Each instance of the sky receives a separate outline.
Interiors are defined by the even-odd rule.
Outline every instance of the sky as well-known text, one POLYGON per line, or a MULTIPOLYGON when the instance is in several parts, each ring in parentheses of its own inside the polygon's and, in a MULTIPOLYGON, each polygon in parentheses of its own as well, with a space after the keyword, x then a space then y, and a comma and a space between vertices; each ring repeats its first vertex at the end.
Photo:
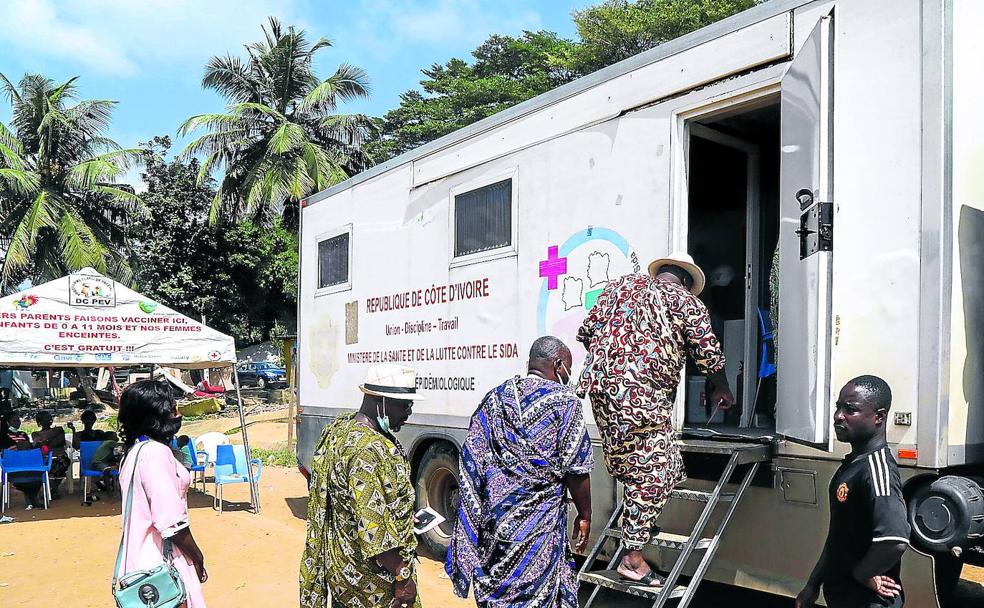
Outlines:
MULTIPOLYGON (((311 40, 326 36, 335 46, 319 52, 316 66, 321 77, 328 77, 341 62, 348 62, 368 71, 372 92, 370 99, 345 105, 339 111, 381 115, 398 105, 400 93, 418 86, 421 69, 454 57, 471 59, 469 53, 492 33, 518 35, 524 30, 546 29, 571 38, 576 37, 570 12, 601 0, 69 0, 0 0, 0 72, 16 83, 25 72, 40 73, 58 82, 79 75, 80 98, 112 99, 118 101, 109 135, 124 147, 132 147, 157 135, 170 135, 180 145, 187 141, 176 138, 177 127, 189 116, 223 110, 224 102, 218 95, 200 88, 204 65, 211 56, 230 53, 244 56, 243 45, 261 39, 260 27, 270 15, 307 30, 311 40)), ((10 113, 8 104, 0 102, 0 121, 8 122, 10 113)), ((139 180, 132 174, 127 181, 139 180)))

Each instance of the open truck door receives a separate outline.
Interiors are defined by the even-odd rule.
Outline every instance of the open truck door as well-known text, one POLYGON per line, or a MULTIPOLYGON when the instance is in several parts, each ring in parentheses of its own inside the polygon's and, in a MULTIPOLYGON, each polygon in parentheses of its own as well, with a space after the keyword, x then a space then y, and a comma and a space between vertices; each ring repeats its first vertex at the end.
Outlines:
POLYGON ((792 440, 830 450, 830 385, 832 233, 832 108, 833 78, 832 17, 828 15, 821 19, 792 62, 781 83, 780 229, 779 234, 780 264, 777 394, 776 419, 778 433, 792 440))

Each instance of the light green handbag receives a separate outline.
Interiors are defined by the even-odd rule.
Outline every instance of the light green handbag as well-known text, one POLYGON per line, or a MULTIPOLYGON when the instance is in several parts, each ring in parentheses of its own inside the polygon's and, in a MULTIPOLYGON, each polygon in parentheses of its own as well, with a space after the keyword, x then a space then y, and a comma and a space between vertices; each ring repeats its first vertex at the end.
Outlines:
POLYGON ((186 604, 187 597, 186 590, 180 574, 172 564, 172 544, 170 539, 163 539, 163 551, 164 563, 150 570, 135 571, 120 577, 126 531, 128 527, 131 512, 134 481, 137 475, 137 459, 145 441, 136 450, 133 455, 135 461, 129 485, 123 516, 123 533, 118 551, 112 582, 112 592, 118 608, 177 608, 186 604))

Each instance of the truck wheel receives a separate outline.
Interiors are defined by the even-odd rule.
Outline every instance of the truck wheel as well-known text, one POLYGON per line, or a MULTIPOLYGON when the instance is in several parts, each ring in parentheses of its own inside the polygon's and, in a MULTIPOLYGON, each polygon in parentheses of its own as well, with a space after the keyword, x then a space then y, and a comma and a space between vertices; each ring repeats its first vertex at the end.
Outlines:
POLYGON ((948 553, 956 547, 964 547, 975 544, 984 534, 984 490, 974 480, 959 476, 944 476, 916 490, 911 497, 908 504, 909 520, 913 534, 913 539, 918 546, 935 553, 948 553))
POLYGON ((445 521, 433 529, 418 537, 423 549, 435 559, 444 560, 450 543, 457 514, 459 499, 458 456, 455 449, 446 443, 436 443, 428 448, 421 459, 416 479, 416 511, 428 506, 444 517, 445 521))
POLYGON ((264 378, 260 377, 257 380, 257 387, 260 389, 264 389, 266 386, 266 382, 264 378))

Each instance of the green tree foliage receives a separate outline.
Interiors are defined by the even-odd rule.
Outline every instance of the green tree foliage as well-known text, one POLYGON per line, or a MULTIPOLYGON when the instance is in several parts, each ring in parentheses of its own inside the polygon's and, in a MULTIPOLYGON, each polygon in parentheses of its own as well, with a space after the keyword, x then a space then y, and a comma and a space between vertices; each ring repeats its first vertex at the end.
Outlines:
POLYGON ((284 228, 280 219, 275 217, 270 226, 262 228, 251 222, 242 222, 232 226, 214 226, 209 221, 209 207, 215 195, 215 183, 210 179, 199 181, 200 166, 197 160, 164 160, 172 142, 168 137, 157 137, 143 147, 145 171, 142 176, 149 189, 142 195, 150 213, 131 227, 131 242, 138 289, 148 296, 194 318, 204 315, 209 326, 235 336, 239 344, 249 344, 268 339, 276 326, 294 327, 297 286, 297 235, 284 228))
POLYGON ((71 104, 77 95, 76 77, 60 85, 38 74, 26 74, 17 86, 0 73, 0 85, 12 107, 11 126, 0 124, 0 235, 6 250, 0 277, 0 292, 10 292, 24 279, 42 283, 87 266, 127 283, 132 275, 123 250, 124 231, 126 219, 142 212, 144 206, 131 188, 116 182, 138 157, 137 151, 123 149, 105 135, 115 102, 103 100, 84 100, 71 104))
POLYGON ((573 75, 567 67, 574 44, 551 32, 526 32, 520 37, 493 35, 472 52, 474 63, 468 63, 460 59, 453 59, 445 64, 436 64, 422 71, 426 78, 420 82, 424 92, 410 90, 402 95, 400 106, 385 115, 382 126, 385 136, 372 142, 367 151, 378 162, 426 143, 544 92, 572 79, 573 75))
POLYGON ((575 11, 573 16, 580 38, 577 42, 561 38, 551 32, 526 32, 520 37, 493 35, 474 51, 472 63, 456 58, 423 70, 422 90, 408 91, 401 96, 400 106, 380 119, 383 135, 367 144, 367 153, 379 162, 424 144, 579 77, 673 39, 755 5, 759 0, 608 0, 602 4, 575 11))
POLYGON ((214 170, 225 169, 211 206, 210 219, 215 224, 223 219, 267 222, 285 211, 288 222, 295 222, 299 199, 340 181, 369 165, 360 145, 373 130, 373 122, 365 115, 336 113, 339 102, 366 97, 369 89, 364 70, 344 63, 328 79, 320 80, 312 65, 317 52, 332 45, 325 37, 310 43, 305 31, 283 26, 273 17, 263 29, 264 39, 246 46, 247 60, 235 56, 213 57, 206 67, 202 85, 224 96, 229 103, 225 113, 205 114, 191 117, 179 128, 182 136, 202 128, 208 131, 188 145, 182 154, 186 157, 204 156, 198 179, 204 182, 214 170))
POLYGON ((587 74, 637 54, 701 28, 729 16, 752 7, 762 0, 607 0, 603 3, 574 12, 573 17, 580 39, 572 58, 572 66, 579 74, 587 74))

